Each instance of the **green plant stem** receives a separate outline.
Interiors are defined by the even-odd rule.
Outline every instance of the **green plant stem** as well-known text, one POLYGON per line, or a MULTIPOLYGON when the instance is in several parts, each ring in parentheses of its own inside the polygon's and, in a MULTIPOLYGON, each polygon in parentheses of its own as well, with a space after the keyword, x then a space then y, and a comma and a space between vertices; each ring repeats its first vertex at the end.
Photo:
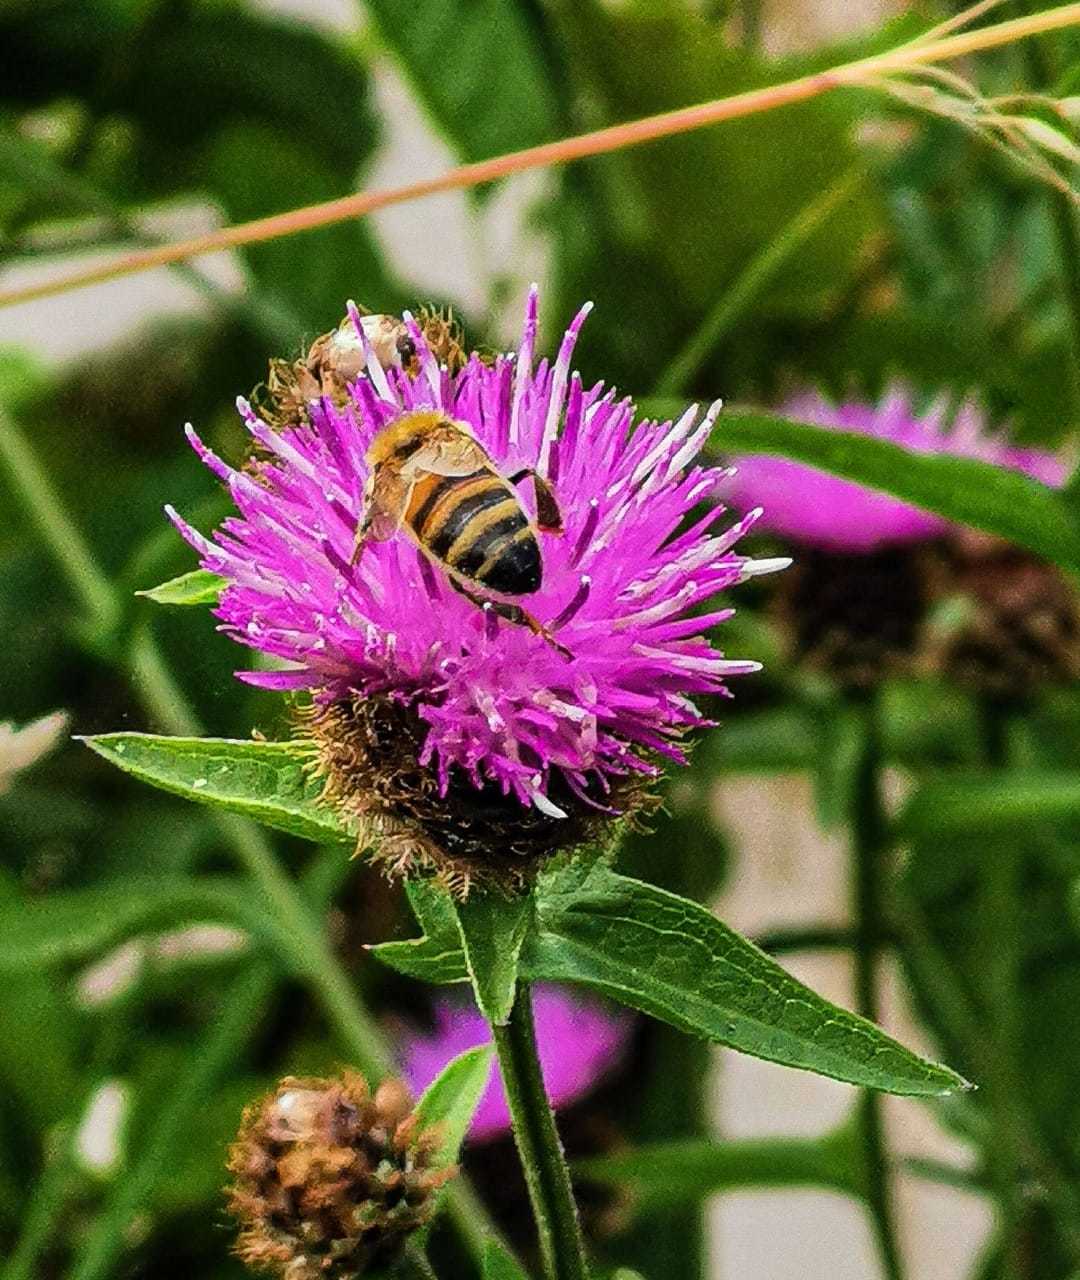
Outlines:
POLYGON ((515 1137, 524 1172, 537 1229, 546 1280, 588 1280, 589 1274, 569 1173, 550 1104, 544 1086, 536 1044, 531 995, 528 983, 519 982, 508 1025, 492 1027, 515 1137))
POLYGON ((121 615, 122 611, 112 586, 100 570, 82 535, 68 515, 59 494, 21 434, 0 406, 0 462, 9 474, 13 491, 21 496, 28 514, 60 568, 86 615, 85 621, 94 633, 111 634, 121 615))
MULTIPOLYGON (((854 778, 852 826, 853 862, 853 900, 856 934, 854 961, 857 1012, 875 1022, 879 1018, 878 963, 884 930, 882 892, 883 864, 887 851, 887 822, 880 792, 880 750, 875 696, 869 695, 857 702, 862 718, 861 754, 854 778)), ((904 1273, 896 1235, 880 1096, 868 1089, 861 1095, 858 1110, 862 1138, 867 1200, 874 1226, 881 1263, 887 1280, 902 1280, 904 1273)))
POLYGON ((81 1180, 72 1160, 72 1133, 66 1130, 62 1135, 57 1153, 40 1178, 22 1218, 21 1232, 13 1250, 0 1271, 0 1280, 34 1280, 39 1273, 38 1262, 43 1252, 59 1233, 61 1221, 68 1208, 71 1193, 81 1180))
MULTIPOLYGON (((985 1023, 988 1048, 997 1066, 986 1087, 991 1107, 1000 1114, 1021 1088, 1018 1065, 1020 1011, 1017 1004, 1021 963, 1019 906, 1021 855, 1014 840, 989 837, 986 841, 978 882, 977 925, 981 945, 982 989, 985 994, 985 1023)), ((1023 1280, 1033 1273, 1030 1231, 1032 1219, 1022 1193, 1025 1171, 1023 1154, 1006 1130, 988 1151, 988 1159, 995 1176, 1003 1218, 1002 1239, 1009 1276, 1023 1280)), ((1008 766, 1008 712, 1000 703, 987 698, 981 706, 985 759, 989 769, 1000 770, 1008 766)))
POLYGON ((754 256, 732 285, 721 293, 715 305, 682 349, 675 355, 662 372, 656 384, 654 394, 658 396, 676 396, 684 393, 701 367, 746 311, 764 287, 811 238, 837 209, 858 190, 866 175, 860 166, 846 172, 837 182, 802 208, 771 241, 754 256))

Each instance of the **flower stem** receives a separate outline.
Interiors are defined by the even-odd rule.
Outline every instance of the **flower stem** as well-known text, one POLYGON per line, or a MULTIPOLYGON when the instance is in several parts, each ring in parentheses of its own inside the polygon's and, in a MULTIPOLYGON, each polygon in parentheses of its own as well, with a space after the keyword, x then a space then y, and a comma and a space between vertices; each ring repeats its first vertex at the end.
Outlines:
POLYGON ((661 373, 654 389, 655 396, 674 396, 684 393, 701 367, 725 336, 730 332, 760 291, 813 236, 839 207, 856 192, 866 176, 861 167, 854 167, 843 174, 835 183, 804 206, 759 253, 754 256, 730 286, 721 292, 715 304, 682 349, 677 352, 661 373))
POLYGON ((588 1280, 588 1270, 582 1236, 568 1170, 551 1107, 544 1086, 536 1044, 531 995, 528 983, 519 982, 508 1025, 492 1029, 517 1143, 536 1223, 546 1280, 588 1280))
MULTIPOLYGON (((883 934, 882 865, 887 847, 887 823, 880 792, 880 749, 875 701, 871 694, 857 703, 862 715, 862 749, 855 778, 852 823, 853 861, 853 892, 856 935, 854 958, 856 1006, 859 1013, 875 1022, 879 1016, 878 963, 883 934)), ((863 1148, 866 1195, 873 1222, 882 1268, 887 1280, 902 1280, 903 1268, 896 1233, 880 1096, 870 1089, 862 1093, 858 1109, 863 1148)))
POLYGON ((942 39, 906 45, 790 81, 608 127, 454 168, 436 177, 381 190, 363 192, 214 231, 198 237, 137 252, 29 286, 0 291, 0 306, 25 302, 204 254, 259 242, 367 215, 376 210, 446 191, 470 188, 530 169, 544 168, 613 151, 814 98, 843 86, 865 86, 886 75, 902 73, 1052 31, 1080 25, 1080 3, 1069 3, 1026 17, 946 36, 942 39))

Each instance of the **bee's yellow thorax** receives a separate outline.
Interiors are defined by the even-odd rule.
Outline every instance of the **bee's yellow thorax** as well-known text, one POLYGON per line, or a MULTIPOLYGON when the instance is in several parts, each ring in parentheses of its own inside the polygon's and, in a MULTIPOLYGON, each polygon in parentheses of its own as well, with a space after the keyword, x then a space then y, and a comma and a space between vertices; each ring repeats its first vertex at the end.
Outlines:
POLYGON ((437 410, 423 410, 407 413, 386 426, 374 438, 367 452, 366 461, 372 467, 384 462, 397 454, 414 439, 417 447, 435 430, 452 422, 444 413, 437 410))

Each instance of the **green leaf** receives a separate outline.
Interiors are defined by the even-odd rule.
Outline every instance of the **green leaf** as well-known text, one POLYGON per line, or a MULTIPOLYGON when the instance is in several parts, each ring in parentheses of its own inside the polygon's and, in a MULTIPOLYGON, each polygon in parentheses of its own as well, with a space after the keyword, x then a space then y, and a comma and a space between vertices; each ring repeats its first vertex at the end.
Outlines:
MULTIPOLYGON (((541 875, 535 891, 535 924, 509 913, 501 920, 490 903, 467 925, 473 940, 473 966, 444 934, 415 944, 437 974, 471 975, 479 991, 474 968, 478 961, 486 999, 506 998, 516 968, 524 979, 578 983, 692 1034, 759 1058, 891 1093, 914 1096, 942 1096, 969 1086, 955 1071, 919 1058, 871 1023, 815 995, 760 950, 694 902, 612 871, 599 861, 587 867, 575 862, 541 875), (521 950, 516 966, 511 959, 515 946, 521 950)), ((379 948, 373 952, 398 967, 402 952, 379 948)), ((383 944, 397 949, 411 944, 383 944)))
POLYGON ((401 974, 419 981, 435 985, 455 984, 469 981, 470 977, 459 938, 448 945, 426 936, 419 938, 371 945, 367 949, 375 958, 401 974))
POLYGON ((811 1186, 830 1188, 857 1197, 861 1192, 849 1129, 842 1128, 818 1138, 759 1138, 721 1142, 699 1139, 650 1144, 627 1152, 578 1160, 573 1167, 574 1177, 601 1184, 629 1187, 646 1208, 653 1210, 678 1206, 728 1189, 811 1186))
POLYGON ((382 962, 406 976, 436 985, 469 982, 469 976, 453 901, 448 892, 433 881, 413 880, 406 883, 406 892, 415 915, 424 932, 423 936, 402 941, 393 941, 368 947, 369 952, 382 962))
POLYGON ((1066 498, 1060 493, 1018 472, 973 459, 910 451, 883 439, 820 427, 773 415, 747 410, 725 410, 712 435, 712 448, 728 454, 766 453, 787 457, 888 493, 957 522, 992 533, 1065 567, 1080 568, 1080 522, 1075 521, 1066 498))
POLYGON ((262 909, 258 896, 225 877, 136 877, 88 888, 55 891, 36 900, 18 896, 0 903, 0 973, 23 973, 89 959, 136 934, 203 922, 221 922, 235 925, 267 941, 288 956, 296 952, 269 913, 262 909))
POLYGON ((948 777, 923 784, 908 802, 897 820, 895 833, 902 838, 939 838, 966 832, 991 831, 998 834, 1027 831, 1035 824, 1064 819, 1080 819, 1080 775, 1074 773, 1035 773, 1009 772, 977 775, 966 778, 948 777))
POLYGON ((465 901, 457 904, 457 917, 467 970, 473 986, 479 1008, 489 1022, 495 1025, 506 1025, 514 1002, 521 950, 533 916, 532 897, 526 894, 508 898, 492 893, 473 892, 465 901))
POLYGON ((391 0, 366 0, 365 6, 377 22, 382 39, 392 51, 439 130, 463 161, 474 161, 537 144, 558 136, 558 119, 554 92, 540 43, 527 15, 529 7, 516 0, 415 0, 406 6, 391 0))
POLYGON ((182 574, 151 589, 138 591, 134 594, 150 599, 158 604, 183 606, 216 604, 226 583, 224 578, 207 570, 199 569, 182 574))
POLYGON ((484 1044, 468 1049, 453 1059, 427 1088, 417 1104, 416 1112, 422 1129, 438 1125, 441 1132, 441 1141, 434 1159, 437 1167, 444 1168, 456 1163, 469 1126, 490 1077, 494 1048, 493 1044, 484 1044))
POLYGON ((966 1081, 950 1070, 919 1058, 865 1019, 838 1008, 809 990, 752 944, 694 902, 619 875, 600 862, 584 873, 572 865, 549 876, 537 896, 538 928, 530 938, 521 964, 524 976, 579 983, 695 1034, 753 1056, 887 1092, 916 1096, 942 1096, 965 1086, 966 1081))
POLYGON ((243 815, 265 824, 312 841, 348 840, 351 836, 339 818, 319 801, 321 782, 311 774, 311 755, 294 743, 179 737, 131 733, 115 733, 82 738, 89 747, 122 770, 151 785, 195 801, 243 815))
POLYGON ((527 1276, 518 1263, 497 1240, 490 1239, 485 1242, 482 1256, 483 1280, 528 1280, 527 1276))

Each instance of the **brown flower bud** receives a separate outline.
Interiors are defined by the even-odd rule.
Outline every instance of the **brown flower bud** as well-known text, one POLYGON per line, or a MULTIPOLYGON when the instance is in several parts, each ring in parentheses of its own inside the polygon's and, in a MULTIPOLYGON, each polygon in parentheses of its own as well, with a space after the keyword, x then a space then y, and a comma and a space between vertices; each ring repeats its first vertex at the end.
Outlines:
POLYGON ((420 1131, 407 1089, 401 1081, 387 1081, 372 1095, 363 1077, 348 1070, 338 1079, 285 1077, 275 1091, 247 1108, 227 1163, 234 1180, 228 1190, 229 1209, 241 1227, 236 1252, 248 1266, 287 1280, 353 1280, 371 1267, 389 1264, 400 1252, 409 1236, 429 1221, 434 1210, 434 1193, 456 1170, 432 1167, 440 1136, 434 1129, 420 1131))

